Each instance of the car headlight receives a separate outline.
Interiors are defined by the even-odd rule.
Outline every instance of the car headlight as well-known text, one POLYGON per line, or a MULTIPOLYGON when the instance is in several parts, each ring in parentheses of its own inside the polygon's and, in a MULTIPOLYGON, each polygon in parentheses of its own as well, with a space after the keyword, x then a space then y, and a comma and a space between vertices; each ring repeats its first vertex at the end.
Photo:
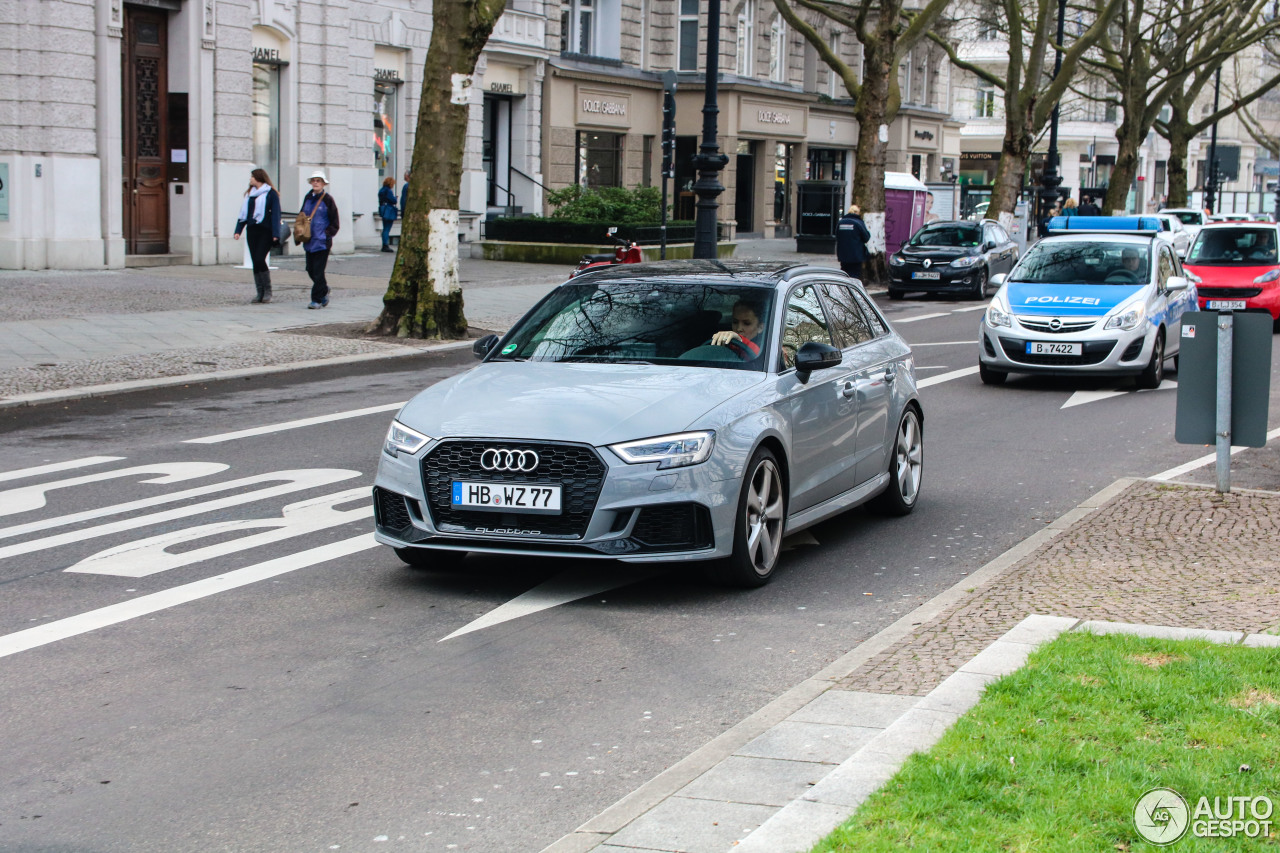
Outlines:
POLYGON ((398 421, 393 420, 386 437, 384 444, 384 452, 391 456, 396 457, 402 452, 411 455, 415 453, 431 440, 430 437, 413 430, 398 421))
POLYGON ((610 449, 628 464, 637 464, 658 462, 658 469, 682 467, 701 463, 709 457, 714 444, 715 431, 702 431, 676 434, 610 445, 610 449))
POLYGON ((889 256, 889 266, 901 266, 905 265, 905 260, 897 254, 889 256))
POLYGON ((1254 279, 1252 283, 1259 284, 1263 284, 1273 282, 1280 279, 1280 267, 1254 279))
POLYGON ((959 268, 968 268, 980 263, 983 259, 981 255, 970 255, 957 258, 951 261, 950 265, 959 268))
POLYGON ((1107 320, 1104 329, 1113 329, 1132 330, 1145 320, 1145 308, 1140 305, 1113 317, 1107 320))
POLYGON ((994 300, 988 306, 986 314, 986 321, 989 326, 996 327, 1012 327, 1012 316, 1004 309, 1003 305, 994 300))

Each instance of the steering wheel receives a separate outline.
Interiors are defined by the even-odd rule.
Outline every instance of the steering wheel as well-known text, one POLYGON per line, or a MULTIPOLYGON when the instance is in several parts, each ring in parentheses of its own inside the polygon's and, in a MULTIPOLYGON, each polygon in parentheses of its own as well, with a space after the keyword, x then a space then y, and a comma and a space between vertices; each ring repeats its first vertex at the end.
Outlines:
POLYGON ((1104 280, 1107 283, 1139 283, 1139 278, 1137 274, 1131 271, 1123 269, 1119 269, 1109 273, 1104 280))

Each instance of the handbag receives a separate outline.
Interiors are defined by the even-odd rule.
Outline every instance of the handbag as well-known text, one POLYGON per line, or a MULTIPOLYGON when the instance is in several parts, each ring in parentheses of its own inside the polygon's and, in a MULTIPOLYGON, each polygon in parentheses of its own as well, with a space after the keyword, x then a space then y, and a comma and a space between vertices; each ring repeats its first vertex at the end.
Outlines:
POLYGON ((293 238, 295 245, 301 245, 310 239, 311 235, 311 216, 299 211, 296 215, 292 227, 293 238))
POLYGON ((389 203, 383 203, 380 210, 380 215, 383 220, 389 222, 395 221, 397 217, 397 210, 395 206, 389 203))

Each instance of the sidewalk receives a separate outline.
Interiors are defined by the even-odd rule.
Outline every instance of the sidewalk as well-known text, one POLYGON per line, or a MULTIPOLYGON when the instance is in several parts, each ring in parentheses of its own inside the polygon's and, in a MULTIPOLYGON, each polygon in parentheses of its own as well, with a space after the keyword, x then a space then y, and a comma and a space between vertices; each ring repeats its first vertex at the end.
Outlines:
MULTIPOLYGON (((249 305, 253 290, 251 271, 233 266, 182 266, 98 272, 0 270, 0 406, 105 392, 115 383, 170 383, 213 378, 230 371, 289 369, 304 364, 407 355, 439 343, 361 338, 357 329, 378 317, 395 255, 375 252, 332 257, 327 269, 332 301, 326 309, 308 311, 310 285, 301 256, 272 258, 273 302, 268 305, 249 305), (297 332, 308 327, 323 327, 305 335, 297 332)), ((569 267, 461 258, 460 269, 467 319, 473 328, 505 330, 552 287, 568 278, 569 267)), ((737 257, 786 259, 835 266, 834 257, 796 254, 793 240, 755 240, 740 242, 737 257)))

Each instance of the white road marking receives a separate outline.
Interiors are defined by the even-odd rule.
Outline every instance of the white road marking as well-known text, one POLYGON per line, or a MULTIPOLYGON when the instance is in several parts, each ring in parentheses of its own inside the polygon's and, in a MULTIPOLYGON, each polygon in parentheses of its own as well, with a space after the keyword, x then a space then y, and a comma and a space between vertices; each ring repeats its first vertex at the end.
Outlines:
POLYGON ((406 401, 347 411, 257 427, 194 439, 187 440, 183 443, 209 444, 220 443, 237 439, 285 431, 340 420, 353 418, 400 409, 406 401))
POLYGON ((985 310, 988 306, 987 302, 982 304, 953 309, 952 313, 961 313, 985 310))
MULTIPOLYGON (((257 483, 284 480, 284 484, 201 503, 37 539, 0 548, 0 559, 30 553, 145 526, 164 522, 312 488, 323 486, 360 476, 360 472, 342 469, 301 469, 265 474, 192 490, 163 497, 170 501, 213 491, 233 489, 257 483)), ((25 532, 69 523, 68 518, 77 520, 121 511, 126 504, 0 530, 0 537, 19 535, 15 530, 25 532)), ((147 503, 157 503, 158 499, 148 499, 147 503)))
POLYGON ((898 319, 893 317, 890 322, 895 326, 927 319, 949 316, 951 312, 933 313, 898 319))
POLYGON ((64 570, 68 572, 97 574, 137 578, 258 547, 372 517, 372 504, 340 512, 333 507, 358 500, 371 501, 371 490, 364 486, 340 492, 283 506, 280 519, 246 519, 220 522, 174 531, 112 547, 89 557, 64 570), (234 531, 247 531, 261 528, 263 532, 175 554, 167 551, 170 547, 234 531))
POLYGON ((978 373, 979 368, 974 366, 949 372, 917 381, 917 388, 923 388, 972 375, 978 373))
MULTIPOLYGON (((1203 456, 1150 477, 1149 479, 1163 481, 1170 480, 1197 469, 1216 462, 1216 452, 1203 456)), ((1265 438, 1267 443, 1280 437, 1280 427, 1267 433, 1265 438)), ((1231 456, 1249 448, 1244 446, 1231 446, 1231 456)))
MULTIPOLYGON (((1120 390, 1077 391, 1060 407, 1063 409, 1098 401, 1117 396, 1124 396, 1135 392, 1135 389, 1120 390)), ((1178 383, 1171 381, 1164 381, 1158 389, 1136 389, 1136 393, 1142 393, 1152 390, 1162 391, 1167 390, 1176 390, 1178 383)))
POLYGON ((0 473, 0 482, 26 478, 31 477, 123 460, 126 457, 106 456, 96 456, 22 469, 0 473))
POLYGON ((595 566, 586 566, 565 572, 518 596, 438 641, 443 642, 461 635, 512 620, 566 603, 640 581, 669 570, 670 567, 610 567, 606 572, 595 566))
POLYGON ((376 546, 372 533, 366 533, 352 538, 320 546, 212 577, 48 623, 0 637, 0 658, 123 622, 303 568, 354 554, 376 546))
POLYGON ((0 492, 0 515, 10 515, 40 509, 47 504, 46 492, 58 489, 67 489, 107 480, 146 474, 159 475, 140 482, 150 484, 167 484, 214 475, 226 470, 231 466, 221 463, 193 462, 178 462, 138 466, 32 485, 0 492))

